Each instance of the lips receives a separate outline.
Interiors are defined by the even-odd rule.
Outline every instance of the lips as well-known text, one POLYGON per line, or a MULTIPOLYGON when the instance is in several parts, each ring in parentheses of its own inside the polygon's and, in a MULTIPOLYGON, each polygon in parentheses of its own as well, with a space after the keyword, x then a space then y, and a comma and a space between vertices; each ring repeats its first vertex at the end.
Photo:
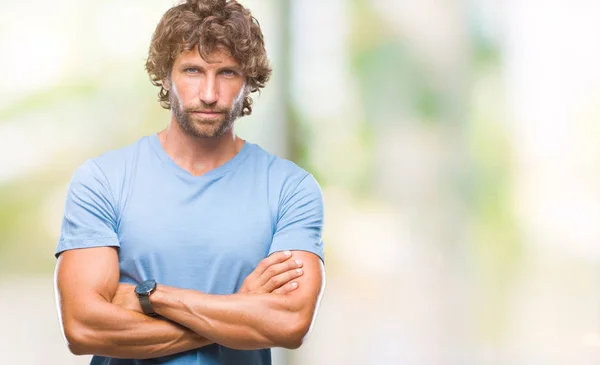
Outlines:
POLYGON ((193 111, 193 113, 200 114, 222 114, 222 112, 209 110, 199 110, 197 111, 193 111))
POLYGON ((222 114, 221 112, 211 111, 194 111, 196 112, 191 112, 195 115, 196 115, 209 118, 216 117, 222 114))

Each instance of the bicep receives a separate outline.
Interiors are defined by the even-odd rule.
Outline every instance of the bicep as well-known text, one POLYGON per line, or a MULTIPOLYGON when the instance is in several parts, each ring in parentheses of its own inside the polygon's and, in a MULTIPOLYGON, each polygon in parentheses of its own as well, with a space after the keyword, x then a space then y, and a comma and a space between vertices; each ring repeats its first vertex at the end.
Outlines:
POLYGON ((65 320, 71 317, 80 315, 88 306, 90 301, 99 300, 110 302, 116 291, 119 280, 119 267, 117 250, 113 247, 96 247, 70 250, 61 253, 58 259, 55 274, 55 286, 59 309, 65 320))
POLYGON ((292 251, 292 258, 302 260, 303 264, 303 275, 294 280, 298 282, 298 289, 284 295, 289 296, 295 309, 303 313, 308 317, 312 317, 317 308, 325 287, 325 273, 323 261, 314 253, 306 251, 292 251))

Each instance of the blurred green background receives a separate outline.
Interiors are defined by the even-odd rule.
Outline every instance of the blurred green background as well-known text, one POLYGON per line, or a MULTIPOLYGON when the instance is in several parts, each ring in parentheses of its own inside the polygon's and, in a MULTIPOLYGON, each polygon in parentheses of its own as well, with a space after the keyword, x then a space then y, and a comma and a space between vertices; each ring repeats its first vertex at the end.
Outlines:
MULTIPOLYGON (((314 331, 306 344, 298 351, 275 351, 274 364, 597 364, 600 360, 599 274, 600 248, 600 91, 600 2, 591 0, 541 2, 530 0, 501 2, 489 0, 452 1, 436 0, 243 0, 261 24, 274 70, 272 80, 255 103, 253 115, 236 122, 239 135, 299 164, 315 175, 323 189, 326 205, 326 263, 328 284, 314 331)), ((143 66, 150 38, 159 18, 174 2, 154 0, 28 1, 0 0, 0 270, 0 364, 86 364, 90 358, 70 356, 60 336, 52 288, 54 257, 67 185, 75 168, 89 158, 165 128, 170 114, 160 108, 143 66)))

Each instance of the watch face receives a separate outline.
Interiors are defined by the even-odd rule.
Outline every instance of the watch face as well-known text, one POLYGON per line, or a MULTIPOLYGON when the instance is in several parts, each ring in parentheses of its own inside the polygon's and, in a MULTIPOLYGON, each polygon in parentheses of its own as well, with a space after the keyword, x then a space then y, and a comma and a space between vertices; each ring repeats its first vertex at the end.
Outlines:
POLYGON ((136 294, 141 295, 149 295, 156 286, 156 282, 153 280, 147 280, 138 284, 135 289, 136 294))

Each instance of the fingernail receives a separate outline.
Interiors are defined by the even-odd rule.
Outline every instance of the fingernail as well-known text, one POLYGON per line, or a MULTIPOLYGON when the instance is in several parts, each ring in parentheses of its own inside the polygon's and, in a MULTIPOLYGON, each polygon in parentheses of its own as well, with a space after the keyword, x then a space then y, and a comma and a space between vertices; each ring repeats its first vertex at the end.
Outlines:
POLYGON ((295 288, 299 285, 295 282, 292 282, 291 285, 294 289, 295 288))
POLYGON ((302 269, 297 269, 295 270, 299 273, 302 273, 302 269))
POLYGON ((302 265, 302 261, 300 260, 295 260, 296 264, 297 262, 297 265, 301 266, 299 265, 302 265))
POLYGON ((291 256, 291 252, 289 251, 284 251, 285 256, 289 256, 287 257, 291 256))

